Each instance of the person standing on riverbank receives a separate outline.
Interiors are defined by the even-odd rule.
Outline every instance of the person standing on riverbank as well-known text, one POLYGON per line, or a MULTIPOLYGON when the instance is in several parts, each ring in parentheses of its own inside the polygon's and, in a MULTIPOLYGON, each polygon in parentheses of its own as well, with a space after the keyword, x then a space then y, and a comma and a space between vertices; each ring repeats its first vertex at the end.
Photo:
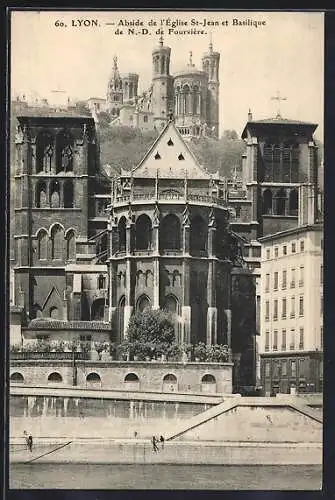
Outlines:
POLYGON ((32 452, 33 446, 33 440, 32 435, 29 435, 27 441, 28 448, 30 452, 32 452))
POLYGON ((33 440, 32 435, 29 435, 28 437, 27 431, 24 431, 24 436, 27 448, 30 452, 32 452, 33 444, 33 440))
POLYGON ((157 445, 157 441, 155 436, 153 436, 152 438, 152 442, 153 450, 156 454, 159 450, 159 449, 157 445))

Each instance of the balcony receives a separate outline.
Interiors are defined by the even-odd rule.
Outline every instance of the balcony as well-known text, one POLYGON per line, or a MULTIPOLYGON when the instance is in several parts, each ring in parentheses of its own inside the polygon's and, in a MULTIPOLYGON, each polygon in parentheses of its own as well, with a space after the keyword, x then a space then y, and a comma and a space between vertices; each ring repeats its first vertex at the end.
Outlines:
MULTIPOLYGON (((73 360, 73 352, 44 352, 22 351, 20 352, 14 352, 10 353, 10 360, 73 360)), ((75 360, 90 360, 90 352, 75 352, 75 360)))
POLYGON ((282 284, 282 290, 286 290, 287 286, 286 282, 282 284))
POLYGON ((304 283, 304 281, 303 280, 299 280, 299 287, 303 287, 304 283))
POLYGON ((168 191, 168 192, 159 193, 158 199, 155 194, 147 193, 138 193, 130 195, 131 194, 124 195, 119 197, 115 200, 114 205, 121 205, 130 201, 140 201, 154 203, 159 200, 160 201, 175 201, 179 202, 186 203, 186 201, 195 203, 203 205, 212 205, 214 204, 223 207, 227 207, 227 204, 224 198, 219 198, 212 196, 207 195, 203 195, 189 194, 185 197, 185 195, 177 192, 168 191))
POLYGON ((295 288, 295 281, 291 281, 290 286, 290 288, 295 288))

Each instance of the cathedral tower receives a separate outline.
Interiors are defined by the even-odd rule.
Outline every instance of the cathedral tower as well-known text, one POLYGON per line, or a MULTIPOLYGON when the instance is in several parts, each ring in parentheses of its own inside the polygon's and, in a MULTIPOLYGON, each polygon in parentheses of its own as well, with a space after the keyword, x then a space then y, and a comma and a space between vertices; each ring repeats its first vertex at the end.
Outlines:
POLYGON ((107 96, 107 108, 109 112, 113 115, 118 116, 119 114, 119 109, 123 103, 123 89, 122 80, 118 68, 117 62, 117 58, 118 57, 114 56, 113 61, 113 68, 111 76, 108 83, 107 96))
POLYGON ((218 137, 219 133, 219 73, 220 53, 214 51, 212 41, 210 41, 209 52, 205 53, 202 59, 203 70, 208 74, 208 88, 207 111, 208 127, 212 130, 215 137, 218 137))
POLYGON ((170 74, 170 59, 171 49, 168 47, 163 45, 163 39, 161 36, 159 43, 159 47, 155 48, 152 53, 153 69, 152 92, 152 108, 154 115, 154 124, 160 129, 164 127, 168 119, 169 110, 172 109, 172 78, 170 74))

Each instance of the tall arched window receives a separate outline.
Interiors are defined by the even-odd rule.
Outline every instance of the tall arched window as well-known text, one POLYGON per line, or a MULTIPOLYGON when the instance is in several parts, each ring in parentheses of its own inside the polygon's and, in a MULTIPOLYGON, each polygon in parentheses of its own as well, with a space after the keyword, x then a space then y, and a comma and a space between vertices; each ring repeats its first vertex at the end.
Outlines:
POLYGON ((40 230, 38 234, 38 259, 42 260, 46 260, 48 257, 47 253, 48 249, 48 242, 49 238, 46 230, 40 230))
POLYGON ((264 172, 264 181, 272 181, 273 177, 273 146, 270 144, 266 144, 265 143, 263 152, 264 172))
POLYGON ((47 202, 47 190, 46 183, 42 181, 37 183, 36 188, 36 193, 35 204, 37 208, 43 208, 47 207, 48 203, 47 202))
POLYGON ((172 323, 173 323, 176 339, 178 342, 179 340, 179 325, 178 321, 179 311, 179 306, 178 299, 173 295, 168 295, 165 299, 165 310, 170 314, 172 323))
POLYGON ((73 188, 73 184, 72 180, 69 179, 65 181, 64 186, 64 208, 73 208, 74 204, 74 197, 73 188))
POLYGON ((286 194, 284 189, 281 189, 277 192, 275 201, 276 211, 276 215, 285 215, 286 198, 286 194))
POLYGON ((53 147, 53 138, 51 134, 47 132, 42 132, 37 136, 36 143, 36 173, 42 172, 42 171, 46 172, 50 172, 52 167, 53 147))
POLYGON ((118 316, 119 328, 119 334, 121 339, 123 338, 124 332, 124 316, 125 302, 125 298, 123 295, 120 299, 119 304, 118 316))
POLYGON ((146 214, 142 214, 137 218, 135 226, 135 239, 136 243, 135 245, 137 250, 147 250, 151 248, 152 234, 152 225, 151 220, 146 214))
POLYGON ((263 211, 262 209, 263 214, 271 215, 272 213, 272 193, 270 189, 266 189, 263 193, 263 211))
POLYGON ((165 307, 166 311, 172 314, 178 314, 178 302, 177 298, 173 295, 168 295, 165 300, 165 307))
POLYGON ((298 213, 298 192, 296 189, 292 189, 289 196, 289 214, 291 215, 295 215, 295 217, 298 213))
POLYGON ((60 225, 55 225, 52 229, 51 233, 52 251, 52 259, 57 260, 62 260, 63 258, 63 254, 64 248, 63 250, 64 242, 64 232, 60 225))
POLYGON ((181 246, 181 226, 179 218, 173 214, 169 214, 163 218, 161 222, 159 231, 160 247, 160 251, 169 250, 179 250, 181 246))
POLYGON ((200 94, 198 86, 194 86, 193 89, 193 93, 192 97, 193 103, 192 101, 193 114, 200 114, 200 94))
POLYGON ((200 254, 198 253, 206 251, 207 245, 207 231, 208 229, 206 224, 201 216, 198 215, 192 218, 191 225, 191 235, 190 239, 191 253, 196 254, 200 254))
POLYGON ((125 217, 121 217, 121 218, 118 225, 118 233, 119 247, 119 251, 124 252, 126 249, 126 221, 125 217))
POLYGON ((273 149, 273 176, 272 181, 275 182, 279 182, 281 179, 281 150, 280 145, 276 144, 273 149))
POLYGON ((62 131, 57 134, 56 139, 56 173, 62 172, 73 171, 73 139, 71 134, 65 131, 62 131))
POLYGON ((76 246, 74 230, 73 232, 72 230, 68 232, 66 236, 66 254, 67 260, 75 260, 76 256, 76 246))
POLYGON ((291 157, 291 170, 290 181, 293 182, 299 182, 299 163, 300 149, 298 144, 294 144, 293 146, 292 144, 291 157))
POLYGON ((54 180, 50 185, 50 204, 51 208, 59 208, 60 206, 60 185, 58 181, 54 180))
POLYGON ((148 309, 151 308, 151 304, 149 298, 145 295, 143 295, 138 299, 137 304, 137 309, 139 312, 143 312, 148 309))
POLYGON ((184 85, 183 90, 183 114, 187 114, 190 113, 190 97, 191 97, 190 93, 190 89, 188 85, 184 85))

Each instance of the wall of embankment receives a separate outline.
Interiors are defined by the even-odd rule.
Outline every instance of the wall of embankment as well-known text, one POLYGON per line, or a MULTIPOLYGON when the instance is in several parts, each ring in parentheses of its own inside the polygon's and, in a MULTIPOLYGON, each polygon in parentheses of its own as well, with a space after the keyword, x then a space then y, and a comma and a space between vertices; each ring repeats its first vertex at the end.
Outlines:
POLYGON ((33 454, 21 447, 21 451, 14 447, 10 452, 10 463, 55 463, 134 464, 193 464, 216 465, 288 465, 292 464, 311 465, 318 465, 322 463, 322 445, 318 443, 212 443, 186 442, 167 442, 159 452, 155 453, 149 440, 145 442, 139 441, 110 442, 103 440, 93 440, 89 441, 75 441, 65 446, 61 443, 55 443, 39 447, 38 442, 33 454), (51 451, 62 446, 58 451, 51 451))

